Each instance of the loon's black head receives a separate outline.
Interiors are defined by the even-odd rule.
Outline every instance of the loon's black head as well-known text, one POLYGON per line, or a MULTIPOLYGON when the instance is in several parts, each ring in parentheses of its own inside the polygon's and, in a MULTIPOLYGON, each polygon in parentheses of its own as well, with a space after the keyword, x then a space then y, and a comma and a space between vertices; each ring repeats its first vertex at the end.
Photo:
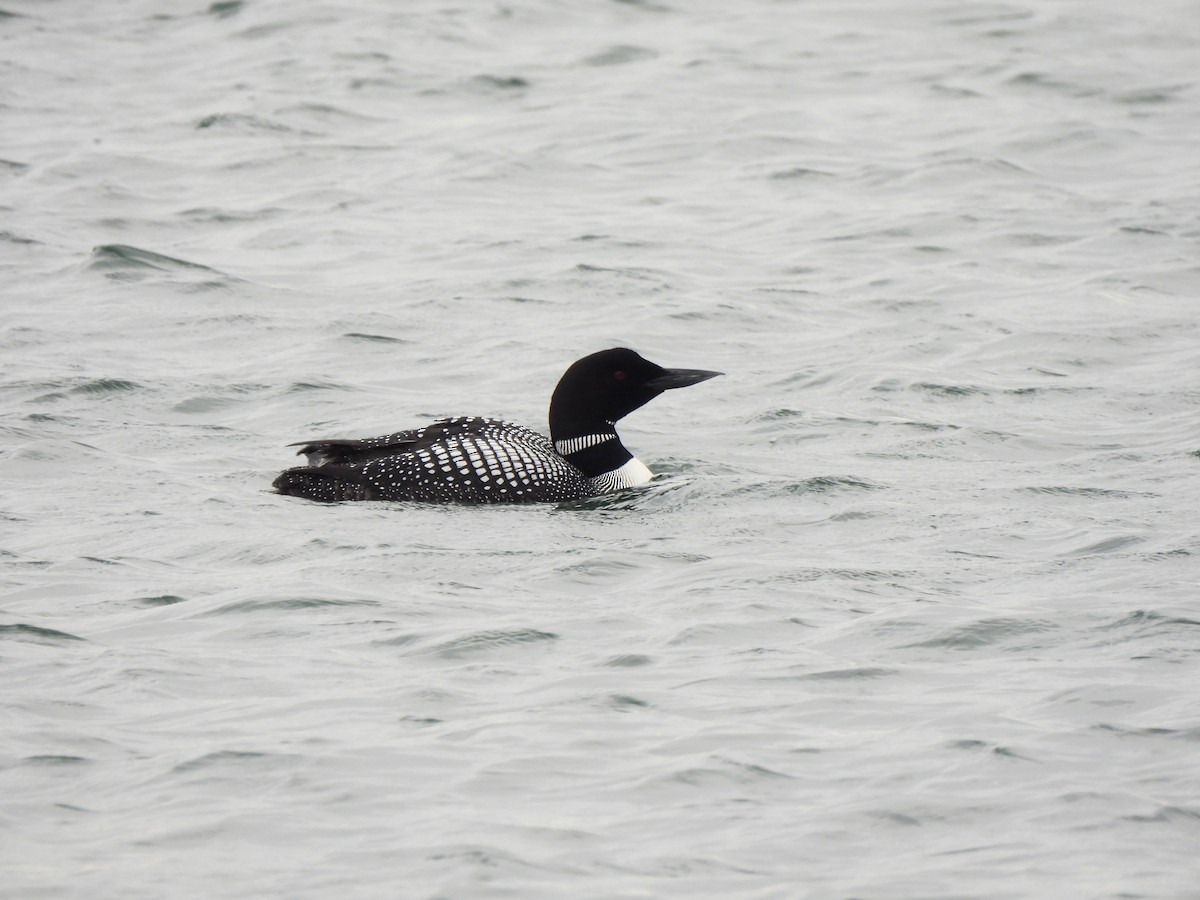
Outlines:
POLYGON ((716 371, 681 369, 667 369, 645 359, 635 352, 625 348, 614 348, 589 355, 573 363, 561 378, 552 396, 550 407, 550 428, 554 440, 611 430, 611 425, 667 390, 692 385, 722 374, 716 371))

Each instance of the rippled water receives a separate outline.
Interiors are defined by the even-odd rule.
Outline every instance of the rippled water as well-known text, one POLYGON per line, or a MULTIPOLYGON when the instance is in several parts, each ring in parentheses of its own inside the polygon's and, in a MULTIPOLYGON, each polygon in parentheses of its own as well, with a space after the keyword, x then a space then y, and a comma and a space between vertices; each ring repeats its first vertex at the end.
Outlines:
POLYGON ((2 3, 0 15, 0 195, 2 503, 0 895, 16 897, 1196 897, 1200 820, 1198 485, 1200 20, 1190 2, 1023 2, 420 2, 2 3), (631 345, 662 365, 722 369, 727 377, 665 396, 624 421, 625 442, 661 476, 650 488, 573 506, 494 509, 307 503, 267 492, 299 438, 372 435, 449 414, 499 415, 542 428, 555 379, 577 356, 612 345, 631 345))

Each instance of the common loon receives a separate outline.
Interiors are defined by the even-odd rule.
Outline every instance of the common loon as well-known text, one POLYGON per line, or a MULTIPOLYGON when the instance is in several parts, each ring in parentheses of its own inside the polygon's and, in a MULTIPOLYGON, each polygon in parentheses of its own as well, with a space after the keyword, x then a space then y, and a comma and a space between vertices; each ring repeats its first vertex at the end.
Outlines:
POLYGON ((574 501, 650 482, 653 474, 622 445, 614 423, 667 390, 693 385, 721 374, 715 371, 663 368, 622 347, 587 355, 570 366, 553 391, 549 413, 551 439, 522 426, 495 419, 472 417, 447 418, 416 429, 364 440, 328 440, 297 444, 309 465, 285 470, 272 484, 279 493, 322 501, 407 500, 438 503, 513 503, 574 501))

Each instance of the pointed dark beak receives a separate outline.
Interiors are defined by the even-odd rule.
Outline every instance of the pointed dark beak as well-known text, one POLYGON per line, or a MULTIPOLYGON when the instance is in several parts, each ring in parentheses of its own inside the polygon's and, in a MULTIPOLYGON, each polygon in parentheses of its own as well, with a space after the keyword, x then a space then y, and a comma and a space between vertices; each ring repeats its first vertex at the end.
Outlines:
POLYGON ((648 381, 645 386, 662 391, 690 386, 723 374, 716 371, 684 369, 665 369, 662 374, 648 381))

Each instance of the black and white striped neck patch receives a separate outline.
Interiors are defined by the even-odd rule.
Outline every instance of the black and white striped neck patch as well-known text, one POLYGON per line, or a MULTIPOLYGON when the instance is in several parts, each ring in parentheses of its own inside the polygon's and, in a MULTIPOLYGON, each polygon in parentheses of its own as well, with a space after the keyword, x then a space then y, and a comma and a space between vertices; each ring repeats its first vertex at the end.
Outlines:
POLYGON ((573 438, 558 440, 554 443, 555 448, 560 455, 567 456, 608 441, 616 440, 617 436, 615 432, 610 433, 592 434, 573 438))

